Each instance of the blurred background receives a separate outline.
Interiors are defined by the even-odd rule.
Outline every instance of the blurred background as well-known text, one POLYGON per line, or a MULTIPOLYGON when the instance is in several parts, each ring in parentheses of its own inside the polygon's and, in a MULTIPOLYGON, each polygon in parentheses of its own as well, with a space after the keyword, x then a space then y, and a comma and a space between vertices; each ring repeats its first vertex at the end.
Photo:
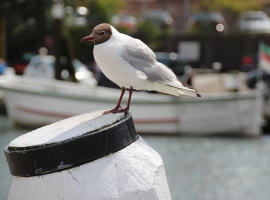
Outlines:
MULTIPOLYGON (((3 150, 11 140, 38 127, 75 115, 100 109, 107 109, 114 106, 120 93, 119 87, 106 78, 100 70, 93 57, 93 43, 79 43, 80 39, 90 34, 95 26, 101 23, 108 23, 114 26, 118 31, 139 39, 145 43, 155 52, 157 59, 173 71, 178 78, 197 89, 202 95, 201 99, 180 98, 164 95, 141 92, 135 93, 131 105, 131 111, 137 130, 150 145, 162 156, 173 200, 193 200, 197 199, 210 200, 234 199, 257 200, 269 200, 270 193, 267 187, 270 183, 269 157, 270 145, 269 131, 270 113, 270 17, 270 0, 97 0, 14 0, 0 2, 0 145, 3 150)), ((0 200, 6 200, 12 180, 4 155, 0 155, 0 200)))
POLYGON ((40 47, 46 47, 50 55, 56 55, 59 51, 66 56, 68 60, 75 57, 87 65, 93 70, 92 64, 94 60, 92 55, 91 48, 77 43, 81 38, 90 34, 93 28, 98 24, 106 22, 111 24, 121 32, 143 40, 154 52, 174 52, 183 58, 187 56, 180 50, 189 44, 185 41, 196 41, 198 52, 191 58, 186 59, 193 68, 211 68, 214 62, 222 63, 222 71, 241 69, 242 58, 247 55, 257 54, 258 50, 258 41, 263 40, 268 43, 268 35, 270 31, 268 15, 270 11, 269 2, 265 0, 250 0, 244 1, 238 0, 231 2, 224 0, 204 0, 200 1, 192 0, 108 0, 96 1, 92 0, 46 1, 15 1, 1 2, 1 16, 0 25, 1 29, 0 57, 6 60, 9 66, 14 67, 17 74, 21 74, 32 56, 36 55, 40 47))

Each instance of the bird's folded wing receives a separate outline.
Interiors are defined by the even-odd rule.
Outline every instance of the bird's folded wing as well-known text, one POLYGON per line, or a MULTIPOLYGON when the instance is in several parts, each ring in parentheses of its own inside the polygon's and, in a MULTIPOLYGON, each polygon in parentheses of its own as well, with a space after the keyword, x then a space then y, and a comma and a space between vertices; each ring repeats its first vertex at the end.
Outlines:
POLYGON ((129 37, 125 43, 124 44, 125 53, 130 56, 133 57, 140 59, 147 62, 152 63, 156 62, 156 56, 152 50, 145 44, 140 40, 129 37))
POLYGON ((178 90, 181 94, 190 96, 201 97, 201 96, 196 89, 195 89, 188 85, 177 80, 178 81, 165 81, 161 82, 159 80, 157 83, 168 86, 172 88, 174 88, 178 90))
POLYGON ((153 82, 158 81, 175 80, 176 78, 175 74, 169 69, 164 65, 158 62, 157 63, 156 57, 154 53, 149 47, 139 40, 137 39, 130 38, 124 45, 124 50, 122 55, 121 55, 124 60, 125 60, 132 66, 137 70, 145 74, 146 75, 148 80, 153 82))
POLYGON ((199 92, 198 91, 187 84, 179 80, 175 81, 156 81, 162 84, 177 88, 186 90, 195 92, 199 92))
POLYGON ((197 90, 194 89, 190 86, 178 80, 175 74, 171 70, 161 63, 157 62, 156 57, 153 51, 146 45, 138 39, 129 38, 124 44, 124 50, 121 56, 125 60, 133 67, 137 70, 138 77, 143 78, 141 79, 146 79, 152 82, 155 82, 171 87, 187 91, 188 92, 192 92, 197 94, 197 90))

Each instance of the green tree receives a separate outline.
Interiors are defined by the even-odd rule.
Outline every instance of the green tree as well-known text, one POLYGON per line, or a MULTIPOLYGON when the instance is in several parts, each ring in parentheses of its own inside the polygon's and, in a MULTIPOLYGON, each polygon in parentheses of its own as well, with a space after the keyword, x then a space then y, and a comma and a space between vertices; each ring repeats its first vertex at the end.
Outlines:
POLYGON ((223 14, 226 19, 229 28, 233 28, 235 20, 238 16, 240 12, 244 11, 257 10, 261 10, 263 6, 263 5, 262 1, 254 0, 197 0, 194 4, 193 9, 196 11, 202 11, 206 12, 211 11, 222 11, 223 14))
POLYGON ((262 2, 257 0, 197 0, 194 5, 194 9, 197 10, 213 11, 218 10, 222 10, 226 9, 230 10, 234 12, 238 12, 250 10, 258 10, 262 8, 262 2))
POLYGON ((50 31, 50 27, 51 22, 49 16, 50 15, 49 8, 51 7, 52 1, 50 0, 44 0, 40 1, 32 0, 13 0, 1 2, 0 11, 0 17, 5 19, 5 30, 1 30, 6 32, 7 48, 7 60, 12 61, 16 60, 20 57, 22 52, 38 50, 36 49, 41 46, 44 35, 50 31))
MULTIPOLYGON (((53 2, 52 0, 11 0, 7 1, 1 1, 0 12, 0 19, 4 17, 6 24, 5 28, 7 43, 7 54, 8 52, 7 60, 12 62, 19 60, 23 52, 37 52, 38 48, 44 45, 44 36, 53 34, 53 20, 51 14, 51 9, 53 2)), ((72 6, 76 11, 76 7, 83 6, 87 7, 90 11, 88 15, 88 25, 84 27, 72 26, 69 27, 63 22, 63 34, 72 40, 70 44, 78 44, 79 39, 84 36, 89 35, 93 28, 95 26, 100 23, 109 22, 111 15, 117 12, 124 5, 125 1, 123 0, 63 0, 65 6, 72 6)), ((1 44, 5 41, 1 41, 0 44, 1 44)))
POLYGON ((166 45, 168 40, 167 40, 171 34, 172 33, 169 27, 163 27, 153 23, 147 22, 143 22, 139 24, 138 28, 138 32, 133 36, 140 39, 145 43, 154 51, 166 51, 166 45))

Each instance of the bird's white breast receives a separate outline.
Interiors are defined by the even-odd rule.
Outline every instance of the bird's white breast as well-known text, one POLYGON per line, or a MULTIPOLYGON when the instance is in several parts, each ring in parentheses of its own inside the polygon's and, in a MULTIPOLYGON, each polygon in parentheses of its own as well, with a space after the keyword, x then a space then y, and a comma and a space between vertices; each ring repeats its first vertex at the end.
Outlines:
POLYGON ((138 88, 138 85, 142 85, 144 81, 138 77, 138 75, 134 67, 131 66, 128 62, 123 59, 121 55, 124 49, 121 41, 117 41, 113 40, 113 41, 108 40, 107 42, 97 45, 94 46, 94 57, 98 65, 107 78, 114 82, 121 87, 125 87, 128 88, 132 86, 134 89, 138 88))

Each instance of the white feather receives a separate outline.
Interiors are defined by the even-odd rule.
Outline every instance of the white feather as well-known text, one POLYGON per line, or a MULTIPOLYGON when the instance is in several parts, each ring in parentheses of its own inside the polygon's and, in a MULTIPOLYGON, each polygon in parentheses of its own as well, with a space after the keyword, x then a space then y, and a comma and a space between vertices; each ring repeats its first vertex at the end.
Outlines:
POLYGON ((138 90, 152 90, 177 96, 182 95, 197 96, 196 90, 187 87, 177 80, 175 75, 165 66, 157 61, 153 52, 143 43, 139 40, 134 39, 126 35, 120 33, 112 27, 112 35, 110 39, 103 43, 94 46, 94 56, 97 63, 106 77, 121 87, 129 88, 132 87, 138 90))

